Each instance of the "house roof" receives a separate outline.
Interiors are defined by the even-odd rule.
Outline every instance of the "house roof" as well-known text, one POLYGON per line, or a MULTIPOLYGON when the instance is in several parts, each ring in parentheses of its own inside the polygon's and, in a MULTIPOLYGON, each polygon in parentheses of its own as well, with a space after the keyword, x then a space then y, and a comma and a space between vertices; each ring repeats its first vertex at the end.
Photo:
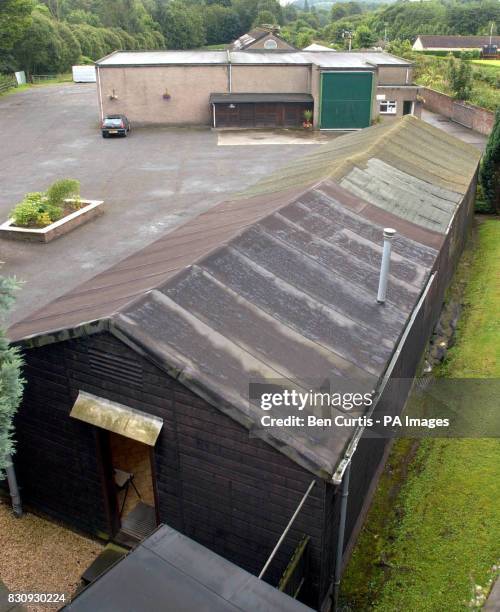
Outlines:
POLYGON ((332 439, 332 430, 277 428, 264 432, 257 429, 263 412, 249 400, 249 380, 279 380, 307 389, 310 380, 350 381, 365 393, 373 390, 385 369, 431 271, 451 221, 475 173, 480 151, 409 115, 389 125, 380 125, 337 139, 263 181, 230 202, 224 202, 11 327, 8 336, 29 346, 53 342, 106 328, 205 399, 311 471, 323 477, 331 477, 352 432, 347 429, 332 439), (386 305, 376 304, 383 226, 392 226, 399 232, 393 243, 393 261, 386 305))
POLYGON ((336 49, 331 48, 317 43, 312 43, 304 48, 303 50, 306 51, 329 51, 336 52, 336 49))
POLYGON ((131 67, 173 65, 226 65, 230 63, 234 65, 310 65, 314 64, 322 68, 345 68, 374 69, 378 66, 410 66, 412 62, 381 52, 344 53, 327 51, 301 51, 277 52, 261 50, 249 51, 216 51, 195 50, 191 51, 150 51, 146 52, 130 51, 117 51, 97 61, 96 65, 101 68, 114 67, 131 67))
MULTIPOLYGON (((464 36, 442 35, 421 35, 417 37, 421 42, 424 48, 438 48, 461 49, 467 48, 476 49, 489 44, 490 40, 490 36, 464 36)), ((500 45, 500 36, 492 36, 492 44, 496 45, 500 45)))
POLYGON ((211 610, 221 612, 307 612, 311 609, 191 539, 168 526, 163 525, 75 597, 63 610, 78 612, 120 612, 124 610, 140 610, 144 612, 155 612, 166 607, 177 612, 191 612, 195 610, 211 610))
POLYGON ((275 32, 268 28, 258 27, 244 34, 231 43, 228 48, 232 50, 244 50, 253 46, 256 42, 269 36, 274 39, 277 39, 286 45, 290 49, 295 49, 295 47, 283 39, 275 32))

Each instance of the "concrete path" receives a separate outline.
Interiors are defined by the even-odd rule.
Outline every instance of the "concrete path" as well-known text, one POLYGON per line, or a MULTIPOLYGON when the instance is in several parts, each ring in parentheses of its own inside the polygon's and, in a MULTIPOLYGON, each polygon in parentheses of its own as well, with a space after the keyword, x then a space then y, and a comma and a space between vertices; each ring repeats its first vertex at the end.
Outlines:
POLYGON ((312 145, 323 144, 343 134, 338 132, 323 132, 292 129, 263 130, 256 129, 254 130, 224 130, 217 133, 219 146, 237 146, 260 145, 312 145))
POLYGON ((428 123, 470 144, 475 146, 482 151, 484 151, 488 137, 452 121, 446 117, 425 109, 423 109, 421 118, 428 123))
POLYGON ((497 579, 493 586, 493 587, 485 604, 482 609, 483 612, 498 612, 500 609, 500 579, 497 579))

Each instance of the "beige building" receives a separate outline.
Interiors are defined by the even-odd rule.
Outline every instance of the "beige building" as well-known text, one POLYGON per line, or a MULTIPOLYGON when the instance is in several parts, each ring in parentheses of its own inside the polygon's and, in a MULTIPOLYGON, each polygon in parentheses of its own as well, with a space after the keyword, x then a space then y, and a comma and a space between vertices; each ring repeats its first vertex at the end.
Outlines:
POLYGON ((327 51, 241 51, 184 51, 116 52, 96 62, 98 98, 101 117, 112 114, 125 114, 134 125, 205 125, 215 127, 300 127, 304 121, 304 111, 312 111, 314 128, 338 130, 360 129, 380 120, 387 121, 406 114, 419 114, 417 87, 412 84, 413 70, 411 62, 383 53, 334 53, 327 51))
POLYGON ((444 51, 448 52, 459 51, 477 51, 481 52, 485 46, 493 45, 500 48, 500 36, 466 36, 444 35, 419 35, 415 41, 412 48, 416 51, 444 51))

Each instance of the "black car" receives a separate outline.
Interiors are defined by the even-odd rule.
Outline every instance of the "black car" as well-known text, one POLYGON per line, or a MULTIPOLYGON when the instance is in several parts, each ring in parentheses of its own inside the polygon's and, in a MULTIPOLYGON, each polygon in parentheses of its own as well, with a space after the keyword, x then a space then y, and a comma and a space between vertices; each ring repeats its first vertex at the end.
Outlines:
POLYGON ((111 135, 117 135, 126 136, 130 131, 130 123, 125 115, 107 115, 103 120, 101 125, 102 135, 104 139, 111 135))

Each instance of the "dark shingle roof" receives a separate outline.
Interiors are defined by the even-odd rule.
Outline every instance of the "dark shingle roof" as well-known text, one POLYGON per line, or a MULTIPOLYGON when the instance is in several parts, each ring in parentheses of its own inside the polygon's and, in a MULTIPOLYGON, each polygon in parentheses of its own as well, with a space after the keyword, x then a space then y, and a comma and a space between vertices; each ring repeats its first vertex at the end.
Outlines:
MULTIPOLYGON (((424 48, 439 48, 460 49, 467 48, 476 49, 489 44, 490 40, 490 36, 464 36, 442 35, 421 35, 416 38, 419 38, 424 48)), ((500 36, 492 36, 492 44, 500 46, 500 36)))

